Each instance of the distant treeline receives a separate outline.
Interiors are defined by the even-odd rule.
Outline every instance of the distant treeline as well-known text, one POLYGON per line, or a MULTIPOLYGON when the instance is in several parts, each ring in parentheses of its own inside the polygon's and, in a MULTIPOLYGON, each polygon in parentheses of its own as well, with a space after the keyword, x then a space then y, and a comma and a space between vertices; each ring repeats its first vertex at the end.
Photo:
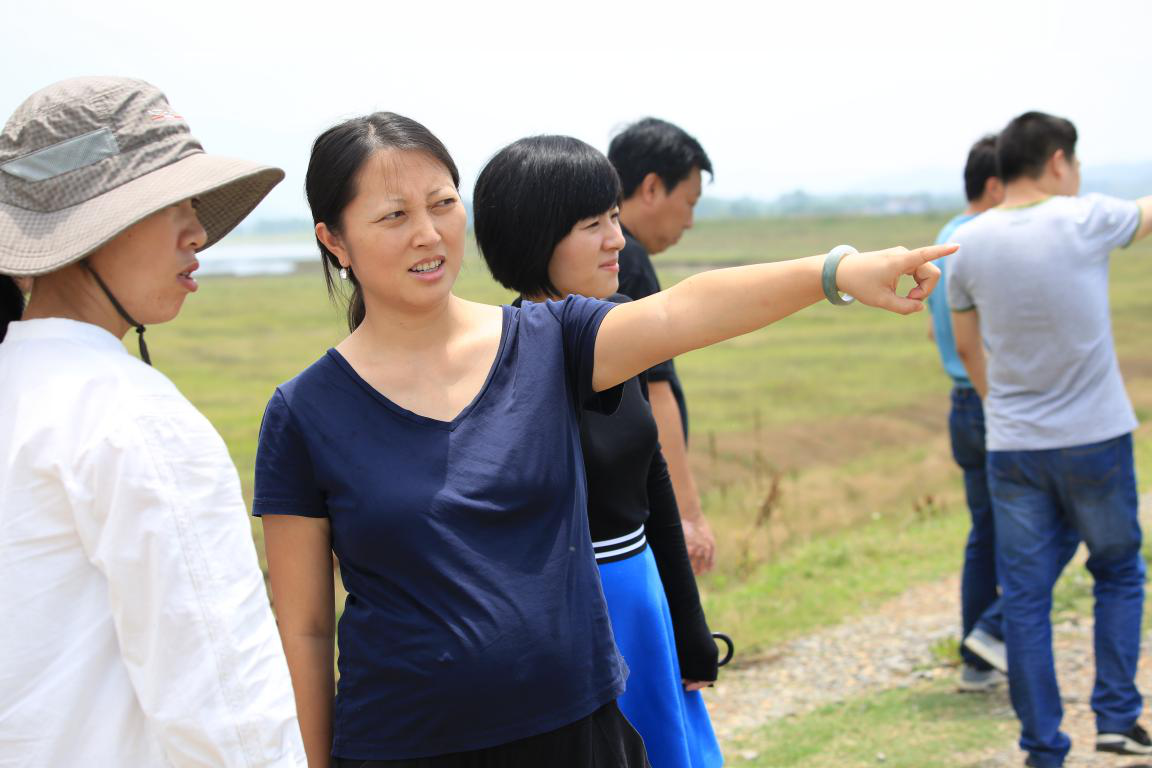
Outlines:
MULTIPOLYGON (((962 196, 935 195, 926 193, 899 195, 852 195, 830 196, 814 195, 798 190, 780 196, 774 200, 747 198, 729 199, 703 196, 695 208, 696 219, 732 219, 832 215, 892 215, 915 214, 954 210, 962 206, 962 196)), ((309 220, 302 218, 261 218, 257 215, 248 220, 237 230, 238 234, 249 236, 281 236, 299 234, 303 237, 309 237, 313 226, 309 220)), ((470 222, 472 213, 470 200, 465 200, 470 222)))
MULTIPOLYGON (((696 206, 696 216, 700 219, 730 219, 803 216, 851 215, 903 215, 954 211, 965 207, 958 179, 956 193, 922 192, 901 194, 883 193, 862 193, 831 195, 813 194, 800 189, 783 194, 771 200, 748 197, 734 199, 711 197, 705 193, 696 206)), ((1103 193, 1128 198, 1152 194, 1152 162, 1132 165, 1086 167, 1083 173, 1083 191, 1103 193)), ((299 234, 307 238, 312 230, 311 222, 304 218, 260 218, 258 212, 237 231, 243 235, 263 236, 299 234)), ((464 200, 465 205, 471 222, 471 200, 464 200)))

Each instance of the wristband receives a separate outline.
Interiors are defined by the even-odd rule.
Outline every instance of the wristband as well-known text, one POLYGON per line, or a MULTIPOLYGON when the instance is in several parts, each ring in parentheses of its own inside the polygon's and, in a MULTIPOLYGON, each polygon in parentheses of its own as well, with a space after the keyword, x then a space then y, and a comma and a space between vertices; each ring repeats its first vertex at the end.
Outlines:
POLYGON ((839 264, 845 256, 859 253, 856 249, 849 245, 839 245, 833 249, 826 255, 822 271, 822 286, 824 294, 830 303, 840 306, 845 306, 854 302, 854 298, 848 295, 842 295, 838 289, 836 281, 836 274, 839 264))

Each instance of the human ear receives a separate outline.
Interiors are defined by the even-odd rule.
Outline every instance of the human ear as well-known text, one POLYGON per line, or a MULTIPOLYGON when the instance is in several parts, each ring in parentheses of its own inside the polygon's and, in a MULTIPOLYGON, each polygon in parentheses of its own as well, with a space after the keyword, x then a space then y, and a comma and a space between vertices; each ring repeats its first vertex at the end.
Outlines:
POLYGON ((315 226, 315 236, 328 251, 335 255, 341 266, 346 268, 351 266, 351 262, 346 249, 338 233, 330 229, 326 223, 322 222, 318 222, 315 226))
POLYGON ((647 203, 655 202, 658 198, 663 196, 666 192, 663 182, 659 175, 654 172, 650 172, 642 179, 639 189, 642 199, 647 203))
POLYGON ((984 189, 983 198, 993 206, 998 205, 1003 201, 1005 193, 1004 190, 1004 185, 1001 179, 993 176, 986 179, 984 189))

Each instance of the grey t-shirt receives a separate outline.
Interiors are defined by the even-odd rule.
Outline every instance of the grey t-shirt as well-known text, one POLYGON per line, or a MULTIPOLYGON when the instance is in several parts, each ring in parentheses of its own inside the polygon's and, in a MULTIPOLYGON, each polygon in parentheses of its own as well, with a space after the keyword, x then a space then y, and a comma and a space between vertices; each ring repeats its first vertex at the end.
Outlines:
POLYGON ((1109 253, 1131 241, 1140 222, 1139 207, 1133 202, 1094 194, 1078 197, 1056 196, 1036 205, 1017 209, 993 209, 960 227, 951 239, 962 247, 951 259, 947 298, 954 312, 977 309, 987 360, 988 395, 985 404, 988 450, 1041 450, 1096 443, 1131 431, 1138 425, 1120 374, 1113 343, 1108 292, 1109 253))

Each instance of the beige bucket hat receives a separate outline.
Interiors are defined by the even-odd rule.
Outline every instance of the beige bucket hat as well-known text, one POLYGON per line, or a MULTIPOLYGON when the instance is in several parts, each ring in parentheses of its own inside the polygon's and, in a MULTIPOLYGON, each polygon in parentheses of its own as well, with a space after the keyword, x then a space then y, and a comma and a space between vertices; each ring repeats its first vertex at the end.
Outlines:
POLYGON ((200 199, 197 211, 208 237, 201 250, 218 241, 250 213, 285 174, 280 169, 243 160, 206 155, 185 121, 157 88, 138 79, 91 77, 61 81, 30 96, 13 114, 0 134, 0 275, 33 276, 50 272, 83 258, 140 220, 166 207, 192 197, 200 199))

